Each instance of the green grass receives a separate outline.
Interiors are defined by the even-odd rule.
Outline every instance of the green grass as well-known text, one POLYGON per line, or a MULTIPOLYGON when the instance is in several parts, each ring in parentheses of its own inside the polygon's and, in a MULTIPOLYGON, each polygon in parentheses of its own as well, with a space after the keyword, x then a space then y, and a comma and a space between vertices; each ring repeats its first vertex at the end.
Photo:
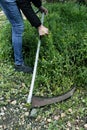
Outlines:
MULTIPOLYGON (((11 44, 11 28, 10 24, 6 20, 5 16, 0 17, 0 29, 1 27, 0 34, 0 112, 1 114, 3 109, 6 114, 0 117, 0 125, 4 125, 9 129, 11 128, 21 130, 27 129, 28 130, 37 128, 38 130, 40 126, 40 130, 46 129, 49 130, 65 130, 68 128, 74 130, 78 129, 81 130, 85 130, 84 126, 87 122, 87 63, 86 65, 87 58, 87 10, 85 6, 80 6, 77 4, 71 3, 57 4, 47 4, 46 6, 48 7, 49 13, 47 16, 45 16, 44 24, 49 28, 50 34, 42 39, 42 41, 38 66, 37 74, 34 89, 34 95, 46 96, 50 97, 62 94, 71 89, 71 86, 75 84, 76 86, 76 90, 74 94, 70 99, 66 101, 41 108, 37 108, 38 112, 34 119, 26 116, 25 115, 26 112, 30 112, 30 109, 25 107, 27 106, 26 102, 28 94, 32 76, 28 74, 20 73, 14 71, 13 58, 13 52, 11 44)), ((31 25, 25 20, 25 29, 23 37, 23 52, 25 59, 26 63, 32 66, 34 65, 35 54, 38 40, 38 35, 35 29, 31 27, 31 25)))

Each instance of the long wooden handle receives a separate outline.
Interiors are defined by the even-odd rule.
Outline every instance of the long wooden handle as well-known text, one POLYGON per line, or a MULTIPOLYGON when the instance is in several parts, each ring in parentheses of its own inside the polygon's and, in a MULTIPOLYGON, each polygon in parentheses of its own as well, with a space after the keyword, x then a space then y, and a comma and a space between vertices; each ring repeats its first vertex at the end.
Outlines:
MULTIPOLYGON (((36 56, 35 61, 33 74, 31 83, 30 88, 29 95, 28 96, 27 103, 31 103, 33 90, 34 89, 34 85, 36 74, 38 61, 40 49, 41 42, 41 38, 39 38, 38 43, 36 54, 36 56)), ((43 24, 44 20, 44 13, 42 13, 41 23, 43 24)))

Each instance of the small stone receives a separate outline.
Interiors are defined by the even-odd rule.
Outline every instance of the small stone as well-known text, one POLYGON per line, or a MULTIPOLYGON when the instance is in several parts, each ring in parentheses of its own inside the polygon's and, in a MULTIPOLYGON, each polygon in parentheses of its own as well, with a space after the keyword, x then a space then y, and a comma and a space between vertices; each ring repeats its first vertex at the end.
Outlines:
POLYGON ((4 127, 3 125, 4 130, 7 128, 5 124, 4 127))
POLYGON ((30 112, 30 117, 35 117, 37 114, 37 109, 32 109, 31 114, 30 112))
POLYGON ((60 116, 54 116, 55 121, 56 120, 59 120, 60 116))
POLYGON ((40 121, 41 120, 41 116, 39 115, 36 120, 36 121, 40 121))
POLYGON ((80 127, 76 126, 76 130, 79 130, 79 128, 80 127))
POLYGON ((65 117, 66 116, 65 113, 61 113, 61 117, 65 117))
POLYGON ((27 126, 27 129, 31 129, 31 125, 29 123, 27 126))
POLYGON ((0 97, 0 101, 4 99, 4 97, 0 97))
POLYGON ((51 121, 51 119, 47 119, 47 122, 50 123, 51 121))
POLYGON ((16 100, 15 100, 11 102, 12 105, 16 105, 17 101, 16 103, 16 100))
POLYGON ((25 83, 22 83, 22 87, 26 87, 25 83))
POLYGON ((3 121, 7 119, 6 118, 4 115, 3 120, 3 121))
POLYGON ((67 125, 69 127, 71 127, 71 124, 68 120, 67 125))
POLYGON ((85 123, 84 128, 87 130, 87 124, 86 125, 85 123))
POLYGON ((28 116, 29 114, 29 112, 25 112, 25 114, 23 115, 28 116))
POLYGON ((1 116, 5 115, 5 113, 3 112, 1 112, 0 115, 1 116))
POLYGON ((72 109, 70 108, 69 107, 68 112, 72 113, 72 109))
POLYGON ((2 127, 2 125, 0 125, 0 130, 2 127))
POLYGON ((46 121, 46 117, 45 116, 44 121, 46 121))
POLYGON ((6 111, 7 110, 6 107, 4 107, 2 108, 6 111))
POLYGON ((43 120, 40 125, 43 126, 44 126, 45 122, 43 120))
POLYGON ((68 128, 66 128, 66 130, 71 130, 68 128))

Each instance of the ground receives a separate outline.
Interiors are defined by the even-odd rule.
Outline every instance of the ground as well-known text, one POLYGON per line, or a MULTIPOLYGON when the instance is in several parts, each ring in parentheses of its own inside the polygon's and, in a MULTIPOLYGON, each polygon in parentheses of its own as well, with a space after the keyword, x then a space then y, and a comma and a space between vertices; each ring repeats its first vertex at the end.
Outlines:
MULTIPOLYGON (((65 101, 50 105, 39 108, 32 108, 28 106, 27 107, 26 101, 28 94, 28 87, 30 84, 30 82, 29 77, 31 80, 31 76, 30 76, 27 74, 26 74, 15 72, 13 67, 12 63, 8 62, 8 63, 4 61, 0 61, 0 130, 54 130, 87 130, 87 87, 81 88, 83 87, 77 88, 73 96, 69 99, 65 101), (25 80, 26 78, 26 82, 25 80)), ((4 12, 0 12, 0 26, 5 23, 6 18, 3 13, 4 12)))

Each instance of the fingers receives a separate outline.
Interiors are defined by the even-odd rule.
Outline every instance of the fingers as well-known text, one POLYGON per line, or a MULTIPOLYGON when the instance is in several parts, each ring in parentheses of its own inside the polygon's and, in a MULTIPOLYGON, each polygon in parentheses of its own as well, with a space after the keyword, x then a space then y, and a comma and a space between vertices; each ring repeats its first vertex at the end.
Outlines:
POLYGON ((46 14, 48 14, 48 10, 47 9, 43 7, 43 12, 46 14))
POLYGON ((48 35, 49 31, 48 33, 48 28, 46 28, 46 27, 42 25, 38 27, 38 31, 40 36, 47 35, 48 35))
POLYGON ((39 34, 41 35, 39 36, 48 35, 48 29, 44 27, 45 28, 41 29, 39 34))
POLYGON ((48 10, 44 7, 42 6, 39 8, 42 14, 44 12, 46 15, 48 12, 48 10))

